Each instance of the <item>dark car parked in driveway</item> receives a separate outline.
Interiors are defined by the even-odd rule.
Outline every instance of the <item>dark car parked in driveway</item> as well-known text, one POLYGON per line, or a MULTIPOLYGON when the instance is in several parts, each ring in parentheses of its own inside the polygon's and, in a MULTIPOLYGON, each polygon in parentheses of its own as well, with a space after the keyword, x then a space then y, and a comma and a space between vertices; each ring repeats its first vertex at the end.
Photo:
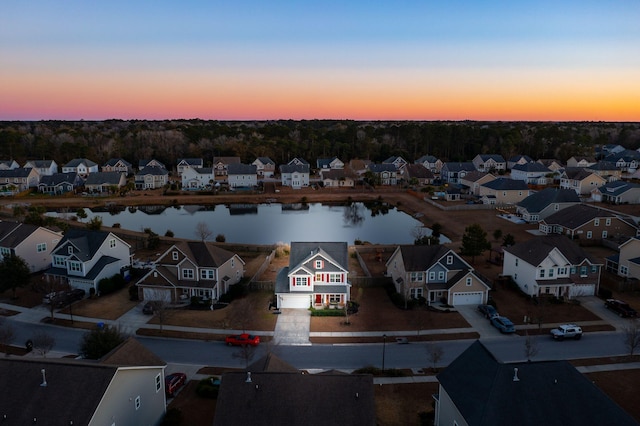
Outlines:
POLYGON ((501 316, 496 316, 491 318, 491 324, 495 327, 502 333, 515 333, 515 327, 513 323, 508 318, 501 316))
POLYGON ((490 319, 495 316, 499 316, 499 315, 496 309, 491 305, 486 304, 482 304, 477 306, 477 308, 480 313, 488 319, 490 319))
POLYGON ((60 293, 51 300, 56 308, 61 308, 79 300, 83 299, 86 293, 84 289, 74 289, 60 293))
POLYGON ((623 301, 615 299, 607 299, 605 302, 605 306, 609 309, 617 314, 621 317, 633 318, 637 317, 637 312, 627 303, 623 301))

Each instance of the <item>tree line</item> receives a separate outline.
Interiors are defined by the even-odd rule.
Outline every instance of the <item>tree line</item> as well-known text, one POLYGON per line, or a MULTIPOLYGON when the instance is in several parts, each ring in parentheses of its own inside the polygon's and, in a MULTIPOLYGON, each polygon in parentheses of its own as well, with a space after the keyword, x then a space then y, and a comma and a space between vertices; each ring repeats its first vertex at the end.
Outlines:
POLYGON ((514 155, 528 155, 533 158, 554 158, 564 161, 574 155, 594 156, 594 146, 612 143, 635 149, 640 148, 640 123, 576 122, 555 122, 396 121, 309 120, 251 121, 241 122, 202 120, 143 121, 137 120, 0 122, 0 159, 15 159, 21 164, 28 159, 54 159, 60 166, 74 158, 88 158, 101 165, 111 158, 123 158, 137 166, 137 161, 155 158, 171 169, 179 158, 203 158, 207 166, 215 156, 237 156, 246 164, 261 156, 271 157, 277 164, 283 164, 295 157, 301 157, 314 164, 316 159, 336 156, 345 162, 357 158, 380 162, 391 156, 399 155, 410 161, 426 154, 433 155, 445 161, 469 161, 478 154, 501 154, 507 159, 514 155))

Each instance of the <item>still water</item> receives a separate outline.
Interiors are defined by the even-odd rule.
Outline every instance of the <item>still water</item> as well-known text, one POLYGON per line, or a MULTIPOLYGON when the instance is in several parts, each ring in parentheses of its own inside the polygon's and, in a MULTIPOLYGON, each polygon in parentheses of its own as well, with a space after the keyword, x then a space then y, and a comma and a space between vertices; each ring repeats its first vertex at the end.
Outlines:
MULTIPOLYGON (((101 218, 104 226, 112 226, 117 223, 121 228, 138 231, 148 228, 162 236, 170 229, 177 238, 200 239, 198 224, 204 223, 211 234, 208 239, 214 240, 218 234, 224 235, 227 242, 251 244, 275 244, 279 242, 304 241, 344 241, 351 245, 357 240, 380 244, 413 244, 417 228, 421 228, 424 234, 430 234, 430 230, 422 226, 421 222, 391 206, 375 203, 366 205, 362 203, 336 206, 317 204, 275 204, 190 205, 170 207, 160 206, 142 206, 98 211, 86 209, 87 218, 81 221, 86 222, 97 216, 101 218)), ((62 217, 76 216, 72 213, 50 213, 50 215, 62 217)), ((441 242, 450 242, 445 237, 441 237, 441 242)))

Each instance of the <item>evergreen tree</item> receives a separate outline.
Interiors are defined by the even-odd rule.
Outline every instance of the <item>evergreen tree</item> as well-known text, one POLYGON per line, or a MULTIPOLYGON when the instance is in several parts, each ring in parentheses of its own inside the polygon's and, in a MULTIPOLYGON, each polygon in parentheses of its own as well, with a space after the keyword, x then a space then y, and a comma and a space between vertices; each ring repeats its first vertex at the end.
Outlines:
POLYGON ((472 257, 472 264, 475 260, 475 256, 479 256, 486 250, 490 248, 490 244, 487 238, 487 234, 479 224, 473 224, 465 228, 465 232, 462 238, 461 254, 463 255, 472 257))

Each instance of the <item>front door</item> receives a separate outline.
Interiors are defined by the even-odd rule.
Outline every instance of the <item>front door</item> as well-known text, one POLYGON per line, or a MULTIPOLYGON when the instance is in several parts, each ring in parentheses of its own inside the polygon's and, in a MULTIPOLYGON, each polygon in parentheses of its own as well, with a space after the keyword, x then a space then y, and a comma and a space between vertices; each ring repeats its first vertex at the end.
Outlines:
POLYGON ((322 296, 320 294, 316 294, 315 297, 315 304, 321 304, 322 302, 322 296))

